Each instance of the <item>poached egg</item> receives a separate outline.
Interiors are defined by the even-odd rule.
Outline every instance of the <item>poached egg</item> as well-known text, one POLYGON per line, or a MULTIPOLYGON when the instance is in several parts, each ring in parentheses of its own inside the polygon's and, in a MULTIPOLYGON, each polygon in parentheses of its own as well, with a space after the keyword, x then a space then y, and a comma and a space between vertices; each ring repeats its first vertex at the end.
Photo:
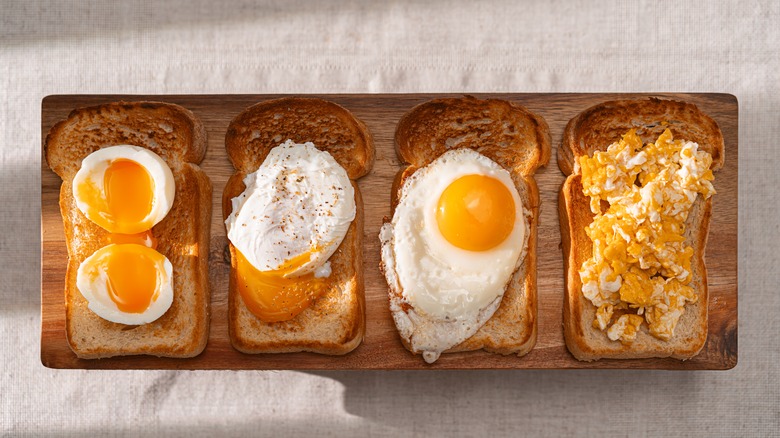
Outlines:
POLYGON ((254 315, 266 322, 276 322, 292 319, 326 291, 331 270, 328 260, 339 247, 355 217, 356 209, 354 188, 345 170, 328 152, 319 150, 311 142, 297 144, 289 140, 271 150, 260 167, 243 179, 246 189, 238 196, 232 199, 232 211, 225 221, 228 238, 235 248, 236 266, 239 293, 247 307, 254 315))

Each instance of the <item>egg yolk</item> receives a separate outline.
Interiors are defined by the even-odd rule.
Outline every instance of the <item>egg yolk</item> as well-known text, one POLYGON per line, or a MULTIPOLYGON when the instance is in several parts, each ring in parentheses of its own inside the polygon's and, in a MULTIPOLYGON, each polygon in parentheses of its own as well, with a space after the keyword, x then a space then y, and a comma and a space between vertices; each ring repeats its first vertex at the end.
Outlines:
POLYGON ((87 182, 78 187, 79 197, 87 203, 89 207, 87 216, 94 222, 111 233, 133 234, 141 232, 152 227, 144 221, 152 210, 154 195, 154 182, 151 176, 145 168, 137 162, 126 159, 117 159, 110 163, 103 176, 103 182, 104 186, 102 192, 93 182, 87 182))
POLYGON ((131 313, 140 313, 146 310, 154 298, 158 287, 158 264, 155 259, 159 258, 160 254, 145 246, 134 244, 120 244, 111 248, 110 255, 106 261, 105 270, 108 280, 108 291, 110 297, 120 311, 131 313))
POLYGON ((461 177, 450 184, 443 192, 439 199, 436 215, 439 230, 448 242, 461 249, 472 251, 485 251, 497 246, 511 234, 515 220, 515 205, 511 192, 501 181, 485 175, 473 174, 461 177))
POLYGON ((289 260, 279 270, 271 271, 259 271, 248 261, 240 251, 235 250, 236 257, 238 288, 240 294, 248 309, 261 320, 269 323, 290 320, 300 313, 327 290, 327 283, 325 278, 315 278, 313 273, 295 277, 286 277, 310 260, 310 253, 301 254, 289 260))
POLYGON ((147 170, 135 161, 123 159, 119 159, 112 162, 106 171, 104 177, 105 194, 109 212, 120 227, 126 224, 135 224, 143 221, 152 209, 153 197, 153 181, 147 170))

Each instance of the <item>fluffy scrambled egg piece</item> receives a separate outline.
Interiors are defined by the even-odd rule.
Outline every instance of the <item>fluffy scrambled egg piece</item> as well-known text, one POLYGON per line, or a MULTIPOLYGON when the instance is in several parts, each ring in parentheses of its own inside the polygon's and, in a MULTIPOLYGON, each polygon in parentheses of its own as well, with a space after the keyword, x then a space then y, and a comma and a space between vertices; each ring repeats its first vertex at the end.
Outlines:
POLYGON ((653 144, 643 145, 635 130, 631 130, 604 152, 597 152, 591 157, 584 156, 579 158, 584 194, 590 197, 590 209, 596 215, 585 231, 593 244, 592 257, 584 262, 579 273, 583 285, 582 292, 597 308, 594 326, 606 332, 610 339, 628 343, 634 340, 643 321, 647 322, 649 334, 663 340, 670 340, 687 303, 694 303, 698 298, 690 284, 693 248, 685 244, 685 222, 698 193, 706 199, 715 193, 712 183, 714 177, 710 167, 713 159, 707 151, 698 151, 698 143, 675 139, 667 128, 653 144), (613 322, 615 310, 620 310, 620 316, 613 322))

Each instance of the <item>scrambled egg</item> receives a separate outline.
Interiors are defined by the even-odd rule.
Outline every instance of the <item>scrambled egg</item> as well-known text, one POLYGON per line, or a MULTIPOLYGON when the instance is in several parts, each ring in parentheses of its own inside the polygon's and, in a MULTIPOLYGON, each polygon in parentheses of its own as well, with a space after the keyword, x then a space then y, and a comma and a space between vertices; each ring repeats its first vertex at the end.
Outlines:
POLYGON ((597 152, 591 157, 584 156, 579 159, 584 194, 590 197, 590 208, 596 217, 585 231, 593 243, 593 256, 584 262, 579 272, 583 287, 583 294, 598 308, 593 326, 607 332, 609 339, 626 343, 634 340, 643 321, 647 322, 649 334, 663 340, 670 340, 687 303, 694 303, 698 298, 690 285, 693 248, 685 244, 685 222, 698 193, 707 198, 714 194, 711 154, 699 150, 696 143, 675 139, 667 128, 654 143, 643 144, 634 129, 625 134, 620 141, 609 146, 606 152, 597 152), (620 316, 612 321, 617 309, 620 316), (605 210, 602 203, 610 205, 605 210))

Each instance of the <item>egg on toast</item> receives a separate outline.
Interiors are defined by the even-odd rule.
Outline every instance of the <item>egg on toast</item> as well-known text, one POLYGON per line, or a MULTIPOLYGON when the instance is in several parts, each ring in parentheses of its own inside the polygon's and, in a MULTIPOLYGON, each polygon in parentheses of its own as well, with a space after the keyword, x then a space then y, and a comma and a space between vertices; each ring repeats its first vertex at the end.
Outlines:
POLYGON ((80 359, 145 354, 169 357, 193 357, 204 349, 208 338, 210 299, 208 276, 209 229, 211 209, 211 183, 198 166, 206 151, 206 134, 202 124, 192 112, 177 105, 157 102, 118 102, 97 106, 77 109, 50 130, 45 142, 45 157, 49 166, 63 181, 60 192, 60 208, 64 225, 68 255, 67 274, 64 282, 67 341, 80 359))
POLYGON ((500 100, 466 97, 437 99, 418 105, 402 118, 396 131, 396 146, 399 157, 406 166, 399 173, 392 191, 393 216, 386 221, 380 233, 382 268, 389 286, 390 309, 403 344, 413 353, 421 354, 426 362, 435 362, 442 353, 483 349, 490 352, 523 355, 532 349, 536 341, 536 238, 540 197, 532 174, 548 161, 550 153, 549 131, 545 121, 517 104, 500 100))
POLYGON ((360 191, 355 181, 371 169, 374 158, 373 140, 366 126, 346 109, 332 102, 313 98, 285 98, 261 102, 245 110, 230 122, 225 141, 228 155, 236 170, 229 180, 223 193, 223 208, 231 257, 229 297, 229 329, 232 346, 245 353, 278 353, 304 351, 335 355, 349 353, 361 343, 365 329, 365 305, 362 258, 363 210, 360 191))
POLYGON ((717 123, 692 104, 651 98, 605 102, 585 110, 568 123, 558 157, 559 166, 567 177, 559 197, 559 211, 565 262, 566 297, 564 303, 564 336, 568 348, 577 359, 670 357, 685 360, 699 353, 707 339, 707 274, 704 257, 714 192, 712 172, 723 165, 725 144, 717 123))

